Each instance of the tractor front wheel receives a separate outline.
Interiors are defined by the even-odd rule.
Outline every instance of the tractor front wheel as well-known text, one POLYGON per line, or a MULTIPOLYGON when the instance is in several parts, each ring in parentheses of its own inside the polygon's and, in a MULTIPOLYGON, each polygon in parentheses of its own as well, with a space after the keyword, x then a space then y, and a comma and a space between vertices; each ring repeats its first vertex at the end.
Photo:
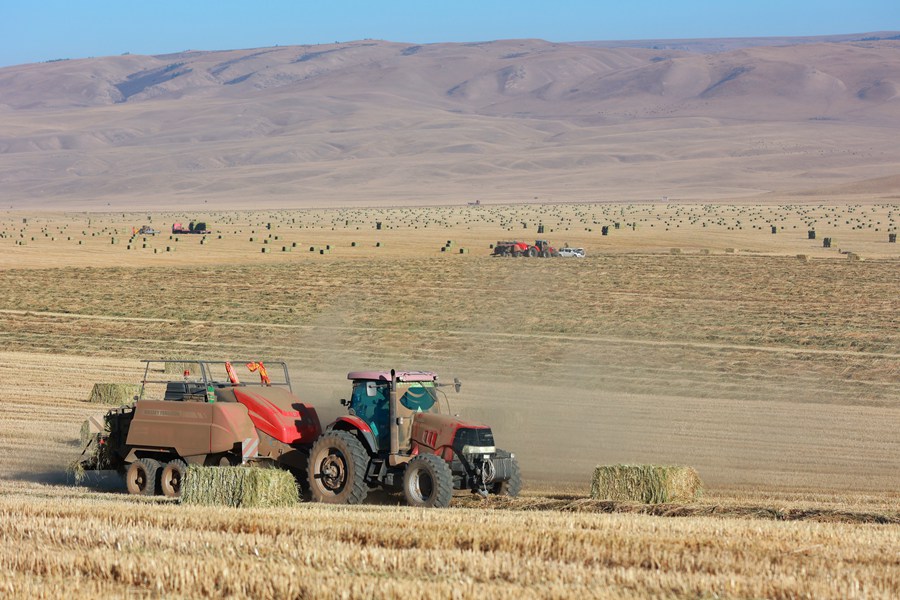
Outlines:
POLYGON ((365 500, 368 490, 365 480, 365 475, 368 463, 367 453, 360 441, 350 432, 342 431, 333 431, 323 435, 315 442, 310 453, 308 468, 308 479, 312 501, 336 504, 359 504, 365 500))
POLYGON ((491 490, 492 494, 502 495, 512 497, 517 497, 521 491, 522 483, 520 469, 516 458, 512 456, 511 463, 511 471, 509 479, 498 483, 493 486, 491 490))
POLYGON ((410 506, 436 508, 449 506, 453 491, 452 473, 448 464, 441 458, 432 454, 423 454, 415 457, 408 463, 404 473, 403 490, 406 501, 410 506))
POLYGON ((187 466, 185 462, 179 459, 175 459, 167 463, 163 469, 161 479, 161 488, 164 496, 170 498, 180 498, 187 466))
POLYGON ((130 465, 125 475, 126 485, 127 489, 130 494, 152 496, 156 494, 159 480, 159 471, 160 463, 156 460, 147 458, 143 458, 135 461, 130 465))

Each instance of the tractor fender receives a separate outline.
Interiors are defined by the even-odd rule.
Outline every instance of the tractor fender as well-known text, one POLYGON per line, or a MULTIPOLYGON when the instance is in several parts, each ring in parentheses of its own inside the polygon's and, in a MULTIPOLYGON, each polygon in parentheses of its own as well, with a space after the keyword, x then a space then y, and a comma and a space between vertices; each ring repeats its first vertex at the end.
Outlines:
POLYGON ((326 428, 326 432, 334 430, 341 431, 348 431, 356 434, 361 440, 367 451, 371 455, 377 454, 376 448, 375 437, 368 424, 360 418, 355 416, 341 416, 332 423, 326 428))

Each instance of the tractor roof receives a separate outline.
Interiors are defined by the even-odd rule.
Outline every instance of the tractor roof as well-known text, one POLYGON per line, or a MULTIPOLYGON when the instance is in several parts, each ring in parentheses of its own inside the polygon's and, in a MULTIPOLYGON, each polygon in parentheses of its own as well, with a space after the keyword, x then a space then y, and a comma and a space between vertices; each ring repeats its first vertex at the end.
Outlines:
MULTIPOLYGON (((437 379, 437 374, 433 372, 415 371, 400 371, 395 373, 396 377, 402 382, 433 381, 437 379)), ((349 372, 347 378, 350 380, 390 381, 390 371, 360 371, 356 372, 349 372)))

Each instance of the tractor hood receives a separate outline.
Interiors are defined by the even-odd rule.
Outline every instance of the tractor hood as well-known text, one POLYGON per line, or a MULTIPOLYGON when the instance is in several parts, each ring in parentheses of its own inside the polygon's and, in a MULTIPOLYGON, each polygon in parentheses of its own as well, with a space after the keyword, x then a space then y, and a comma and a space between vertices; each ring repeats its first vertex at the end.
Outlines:
POLYGON ((490 427, 480 423, 464 420, 458 417, 429 413, 419 413, 414 416, 412 431, 412 438, 417 444, 433 449, 446 448, 454 448, 458 452, 462 452, 462 446, 476 443, 480 446, 493 446, 493 436, 490 427))

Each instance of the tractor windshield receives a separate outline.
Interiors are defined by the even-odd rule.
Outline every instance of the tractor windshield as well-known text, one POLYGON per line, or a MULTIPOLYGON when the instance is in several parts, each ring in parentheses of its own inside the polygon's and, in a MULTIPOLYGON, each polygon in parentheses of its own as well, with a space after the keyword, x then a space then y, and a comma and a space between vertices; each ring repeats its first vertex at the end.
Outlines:
POLYGON ((433 382, 413 382, 406 384, 401 384, 398 386, 399 398, 400 403, 406 408, 414 412, 424 412, 439 413, 440 409, 437 397, 437 391, 433 382))

